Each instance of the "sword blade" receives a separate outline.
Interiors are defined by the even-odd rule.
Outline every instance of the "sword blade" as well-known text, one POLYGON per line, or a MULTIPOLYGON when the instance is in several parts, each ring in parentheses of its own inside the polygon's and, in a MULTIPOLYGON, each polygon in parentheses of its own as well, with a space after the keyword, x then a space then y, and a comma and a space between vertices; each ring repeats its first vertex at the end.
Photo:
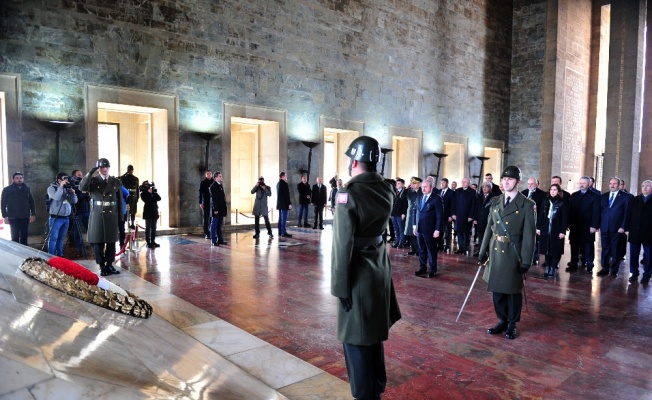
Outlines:
POLYGON ((473 281, 466 297, 461 308, 455 321, 456 322, 457 322, 466 304, 471 293, 475 283, 479 275, 479 273, 483 265, 484 264, 480 264, 476 273, 475 277, 473 281))

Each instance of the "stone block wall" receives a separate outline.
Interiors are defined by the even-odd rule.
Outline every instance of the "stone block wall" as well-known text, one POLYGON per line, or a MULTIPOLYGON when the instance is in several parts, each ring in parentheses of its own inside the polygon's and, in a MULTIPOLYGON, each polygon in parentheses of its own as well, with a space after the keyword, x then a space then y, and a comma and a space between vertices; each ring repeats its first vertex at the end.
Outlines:
MULTIPOLYGON (((423 154, 443 148, 442 134, 465 135, 469 140, 469 156, 481 155, 483 138, 508 140, 512 34, 512 2, 508 0, 464 0, 426 1, 391 0, 371 1, 356 0, 236 1, 183 0, 158 2, 123 0, 117 2, 93 0, 7 0, 0 3, 0 73, 20 73, 22 85, 22 112, 26 175, 41 192, 56 171, 48 170, 47 160, 54 146, 53 135, 35 121, 49 119, 69 119, 79 122, 63 135, 64 172, 85 165, 84 84, 105 85, 173 94, 179 97, 180 156, 180 172, 181 225, 196 225, 199 220, 195 207, 197 186, 202 177, 196 163, 204 158, 205 142, 190 131, 221 133, 224 126, 222 106, 225 101, 288 110, 288 168, 297 166, 305 157, 305 151, 293 152, 299 140, 316 140, 320 116, 365 122, 365 133, 386 141, 390 125, 424 130, 423 154)), ((211 144, 211 156, 219 166, 224 150, 218 140, 211 144)), ((313 166, 323 163, 317 153, 313 166)))

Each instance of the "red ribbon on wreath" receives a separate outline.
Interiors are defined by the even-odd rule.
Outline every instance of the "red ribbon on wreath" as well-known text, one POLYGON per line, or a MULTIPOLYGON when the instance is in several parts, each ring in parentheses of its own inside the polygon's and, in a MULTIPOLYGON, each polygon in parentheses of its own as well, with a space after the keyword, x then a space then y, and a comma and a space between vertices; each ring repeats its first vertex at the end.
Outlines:
POLYGON ((92 285, 97 285, 99 281, 99 276, 87 269, 81 265, 71 260, 61 257, 56 256, 51 258, 47 261, 48 265, 61 271, 68 275, 92 285))

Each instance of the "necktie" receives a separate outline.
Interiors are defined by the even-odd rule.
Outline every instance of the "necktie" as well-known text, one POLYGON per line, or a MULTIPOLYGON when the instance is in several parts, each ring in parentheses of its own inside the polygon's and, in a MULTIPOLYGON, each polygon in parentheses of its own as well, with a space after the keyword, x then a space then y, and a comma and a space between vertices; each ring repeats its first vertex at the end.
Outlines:
POLYGON ((511 199, 510 198, 509 196, 506 198, 505 207, 509 204, 511 199))
POLYGON ((442 190, 444 191, 441 191, 441 197, 443 198, 445 195, 446 190, 442 190))
POLYGON ((531 191, 530 190, 528 197, 528 198, 532 199, 533 192, 531 191))
POLYGON ((611 207, 613 203, 615 197, 613 191, 610 196, 609 203, 609 207, 611 207))
POLYGON ((427 201, 428 197, 427 195, 423 197, 423 198, 421 207, 422 209, 427 201))

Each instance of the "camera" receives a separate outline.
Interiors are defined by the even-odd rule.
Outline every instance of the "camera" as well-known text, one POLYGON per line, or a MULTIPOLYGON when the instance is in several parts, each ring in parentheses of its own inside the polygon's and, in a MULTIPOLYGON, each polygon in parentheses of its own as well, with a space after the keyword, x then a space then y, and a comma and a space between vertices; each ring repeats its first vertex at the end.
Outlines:
POLYGON ((265 186, 265 181, 263 177, 260 177, 258 181, 258 184, 261 186, 265 186))
POLYGON ((152 193, 157 193, 157 188, 155 187, 155 183, 153 182, 144 181, 139 188, 139 190, 143 191, 147 191, 151 188, 152 189, 152 193))

